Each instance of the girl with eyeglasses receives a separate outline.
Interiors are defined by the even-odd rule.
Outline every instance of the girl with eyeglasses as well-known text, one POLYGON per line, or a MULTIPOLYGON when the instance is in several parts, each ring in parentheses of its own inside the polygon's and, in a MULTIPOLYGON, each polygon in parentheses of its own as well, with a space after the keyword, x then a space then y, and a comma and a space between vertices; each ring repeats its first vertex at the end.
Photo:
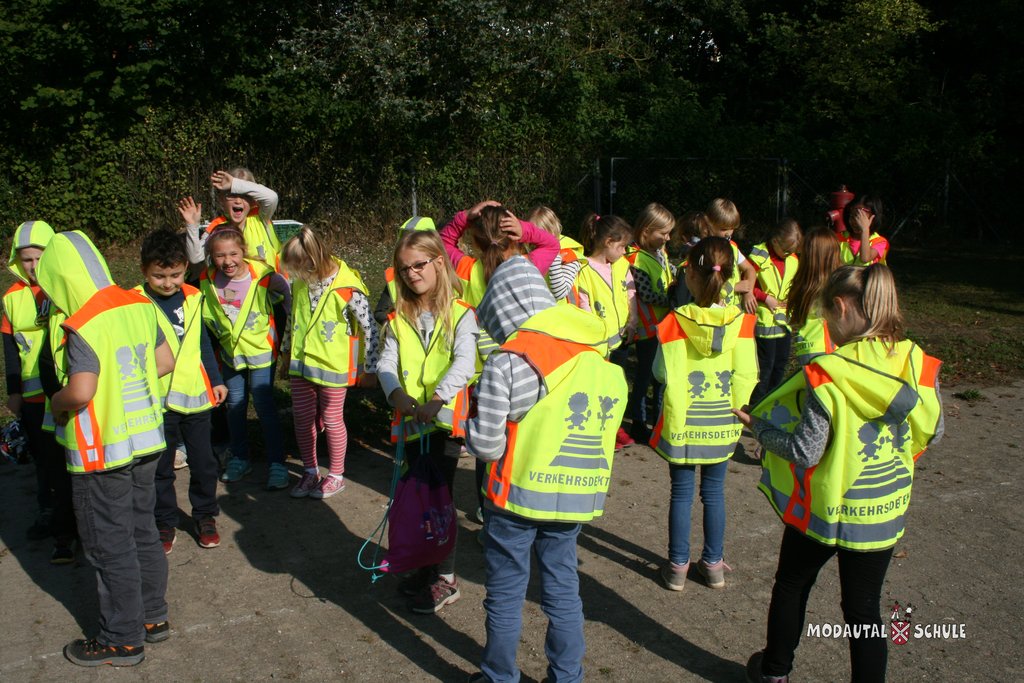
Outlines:
POLYGON ((281 252, 281 264, 293 281, 290 352, 285 350, 280 374, 289 376, 296 438, 305 471, 300 481, 289 493, 293 498, 326 498, 343 491, 347 435, 343 412, 348 387, 355 385, 367 387, 375 383, 379 338, 378 328, 371 315, 366 286, 358 272, 333 255, 326 241, 306 226, 285 243, 281 252), (316 451, 317 435, 321 424, 326 434, 329 459, 329 475, 321 478, 316 451))
MULTIPOLYGON (((384 346, 378 366, 378 377, 385 396, 395 410, 392 432, 392 442, 404 439, 406 456, 410 469, 414 468, 421 451, 426 453, 452 490, 460 452, 460 438, 464 436, 469 407, 468 385, 475 374, 479 330, 473 307, 455 296, 456 276, 439 235, 433 231, 410 231, 402 235, 395 248, 393 262, 397 285, 394 310, 384 328, 384 346)), ((438 565, 424 566, 403 578, 398 588, 409 599, 409 608, 415 613, 432 614, 459 599, 460 593, 454 569, 455 549, 438 565)))

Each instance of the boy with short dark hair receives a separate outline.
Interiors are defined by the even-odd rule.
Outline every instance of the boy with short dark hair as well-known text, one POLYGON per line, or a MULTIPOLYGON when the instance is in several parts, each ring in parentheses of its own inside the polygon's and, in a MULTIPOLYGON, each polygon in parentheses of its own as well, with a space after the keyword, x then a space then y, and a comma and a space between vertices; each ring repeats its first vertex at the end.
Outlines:
POLYGON ((226 398, 227 394, 202 317, 202 295, 198 289, 184 283, 189 264, 184 236, 168 230, 155 230, 145 237, 141 250, 141 268, 145 282, 136 288, 147 296, 160 311, 157 318, 175 356, 175 370, 161 380, 161 388, 164 401, 164 426, 167 449, 160 458, 155 479, 156 494, 155 519, 165 554, 171 553, 176 537, 176 529, 180 521, 174 484, 176 445, 183 441, 188 454, 190 478, 189 497, 199 545, 204 548, 218 547, 220 541, 215 518, 220 513, 216 496, 218 462, 211 445, 211 410, 226 398))
POLYGON ((85 234, 75 230, 53 236, 36 269, 38 283, 63 318, 62 368, 67 384, 51 397, 51 408, 57 424, 57 439, 65 448, 66 465, 72 480, 72 495, 83 551, 96 570, 100 633, 94 638, 74 640, 63 649, 69 661, 82 666, 132 666, 144 660, 144 642, 164 640, 169 634, 166 597, 167 563, 152 514, 155 503, 154 477, 158 459, 165 448, 159 378, 174 369, 174 356, 157 322, 157 311, 142 294, 114 286, 103 257, 85 234))

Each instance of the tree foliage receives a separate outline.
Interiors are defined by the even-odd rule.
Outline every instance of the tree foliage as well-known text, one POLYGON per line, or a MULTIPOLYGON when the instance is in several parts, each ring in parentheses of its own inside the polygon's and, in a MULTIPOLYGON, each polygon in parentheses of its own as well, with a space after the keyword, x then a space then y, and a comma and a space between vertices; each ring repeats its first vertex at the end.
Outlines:
POLYGON ((978 186, 994 188, 1019 161, 1019 147, 1008 143, 1021 115, 1008 99, 1020 77, 1021 59, 1012 49, 1022 21, 1013 2, 994 2, 984 14, 949 0, 925 4, 912 0, 816 0, 798 5, 770 0, 607 0, 505 3, 494 0, 356 0, 310 3, 192 0, 11 0, 0 22, 0 164, 0 206, 9 230, 25 218, 42 216, 61 229, 87 228, 109 239, 130 237, 159 223, 174 222, 173 199, 184 193, 206 192, 205 179, 213 168, 243 163, 280 193, 288 216, 342 227, 386 225, 402 218, 415 181, 424 214, 445 215, 488 194, 522 207, 541 200, 572 214, 589 200, 580 186, 598 156, 729 158, 759 156, 820 160, 837 175, 888 193, 910 194, 947 159, 978 173, 978 186))

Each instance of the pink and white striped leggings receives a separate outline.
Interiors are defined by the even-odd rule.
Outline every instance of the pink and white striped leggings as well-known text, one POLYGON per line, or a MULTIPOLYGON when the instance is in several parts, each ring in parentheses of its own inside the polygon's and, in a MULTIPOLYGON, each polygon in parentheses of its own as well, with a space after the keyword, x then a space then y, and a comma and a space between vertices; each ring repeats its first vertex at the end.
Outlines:
POLYGON ((343 414, 347 388, 325 387, 311 382, 303 378, 291 377, 290 381, 296 439, 304 466, 307 470, 317 467, 316 442, 318 432, 322 427, 326 432, 331 474, 343 475, 347 445, 347 432, 343 414))

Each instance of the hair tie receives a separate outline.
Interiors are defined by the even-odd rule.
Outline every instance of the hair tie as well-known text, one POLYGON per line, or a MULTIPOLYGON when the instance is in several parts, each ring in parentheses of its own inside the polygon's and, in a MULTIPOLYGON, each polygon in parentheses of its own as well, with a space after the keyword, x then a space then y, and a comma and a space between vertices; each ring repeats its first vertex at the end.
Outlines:
POLYGON ((721 272, 721 266, 716 264, 717 265, 712 266, 712 271, 717 272, 721 272))
POLYGON ((704 256, 705 255, 701 254, 698 261, 698 265, 699 267, 703 267, 704 263, 704 256))
POLYGON ((595 219, 594 217, 595 222, 601 220, 601 216, 600 215, 595 213, 595 219))

